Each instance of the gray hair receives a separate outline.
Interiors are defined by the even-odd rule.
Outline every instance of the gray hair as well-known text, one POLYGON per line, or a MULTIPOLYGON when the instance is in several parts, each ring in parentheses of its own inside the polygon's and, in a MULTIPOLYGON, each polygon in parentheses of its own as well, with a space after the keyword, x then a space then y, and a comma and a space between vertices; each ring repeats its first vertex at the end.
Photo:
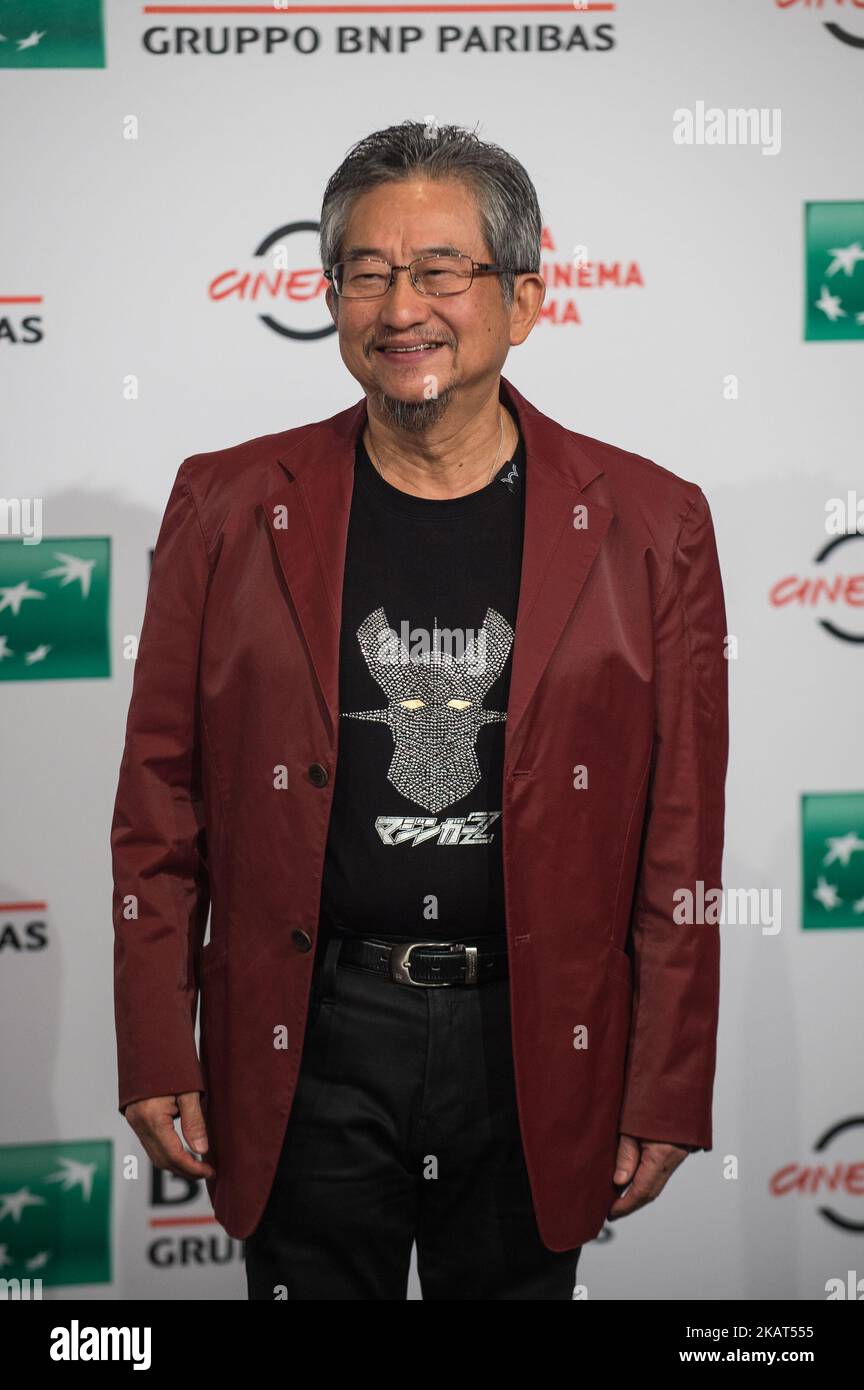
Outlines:
MULTIPOLYGON (((365 136, 352 147, 325 187, 320 219, 319 246, 322 265, 328 271, 340 258, 345 231, 354 201, 364 193, 381 184, 419 177, 434 181, 457 180, 467 184, 475 198, 482 232, 494 262, 525 271, 540 271, 542 221, 535 188, 523 165, 504 149, 460 127, 408 120, 365 136)), ((512 306, 515 280, 512 273, 499 275, 504 303, 512 306)))

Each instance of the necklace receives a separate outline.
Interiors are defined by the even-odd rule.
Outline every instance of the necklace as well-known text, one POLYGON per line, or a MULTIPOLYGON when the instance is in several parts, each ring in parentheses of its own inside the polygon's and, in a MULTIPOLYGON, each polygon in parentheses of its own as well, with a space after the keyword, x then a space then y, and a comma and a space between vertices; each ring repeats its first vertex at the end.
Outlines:
MULTIPOLYGON (((499 405, 499 441, 496 455, 485 486, 488 486, 497 468, 503 442, 504 426, 504 416, 499 405)), ((376 452, 372 445, 372 453, 376 468, 382 478, 384 478, 383 471, 376 452)), ((367 421, 367 431, 369 438, 370 445, 372 444, 371 435, 367 421)))

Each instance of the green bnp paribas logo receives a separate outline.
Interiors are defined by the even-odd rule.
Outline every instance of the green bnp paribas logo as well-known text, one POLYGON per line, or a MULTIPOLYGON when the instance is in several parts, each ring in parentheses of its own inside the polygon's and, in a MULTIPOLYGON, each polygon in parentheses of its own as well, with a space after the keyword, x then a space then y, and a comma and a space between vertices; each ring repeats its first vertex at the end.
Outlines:
POLYGON ((111 1142, 97 1140, 0 1146, 0 1280, 5 1280, 7 1292, 12 1281, 29 1282, 31 1291, 39 1279, 45 1286, 105 1283, 110 1281, 110 1202, 111 1142))
POLYGON ((805 340, 856 340, 864 342, 864 201, 810 202, 805 205, 806 306, 805 313, 805 340))
POLYGON ((803 872, 802 925, 803 929, 864 928, 864 792, 848 793, 802 795, 802 868, 803 872))
POLYGON ((0 541, 0 680, 35 680, 110 677, 109 618, 110 537, 44 539, 37 545, 13 537, 0 541))
POLYGON ((0 3, 0 66, 10 68, 72 68, 105 67, 101 0, 14 0, 14 3, 0 3))

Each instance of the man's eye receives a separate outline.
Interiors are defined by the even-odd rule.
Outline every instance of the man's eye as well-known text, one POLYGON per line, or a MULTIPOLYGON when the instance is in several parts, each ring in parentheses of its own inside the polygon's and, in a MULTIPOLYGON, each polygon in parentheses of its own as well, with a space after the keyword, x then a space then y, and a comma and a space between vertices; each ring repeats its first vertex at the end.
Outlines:
POLYGON ((425 701, 420 698, 412 698, 410 699, 399 701, 400 706, 406 709, 415 709, 425 706, 425 701))
POLYGON ((461 711, 470 707, 473 702, 471 700, 453 699, 447 702, 448 707, 461 711))

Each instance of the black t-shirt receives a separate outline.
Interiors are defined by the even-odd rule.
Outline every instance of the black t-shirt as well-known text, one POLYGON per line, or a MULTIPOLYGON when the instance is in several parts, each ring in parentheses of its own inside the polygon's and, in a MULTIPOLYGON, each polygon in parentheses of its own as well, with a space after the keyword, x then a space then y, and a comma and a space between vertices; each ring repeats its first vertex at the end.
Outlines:
POLYGON ((525 450, 521 435, 515 452, 485 487, 463 497, 434 500, 408 494, 381 478, 359 437, 357 448, 343 590, 339 683, 340 721, 336 773, 321 898, 321 940, 338 933, 422 940, 457 940, 464 936, 505 933, 501 829, 504 736, 521 568, 524 521, 525 450))

